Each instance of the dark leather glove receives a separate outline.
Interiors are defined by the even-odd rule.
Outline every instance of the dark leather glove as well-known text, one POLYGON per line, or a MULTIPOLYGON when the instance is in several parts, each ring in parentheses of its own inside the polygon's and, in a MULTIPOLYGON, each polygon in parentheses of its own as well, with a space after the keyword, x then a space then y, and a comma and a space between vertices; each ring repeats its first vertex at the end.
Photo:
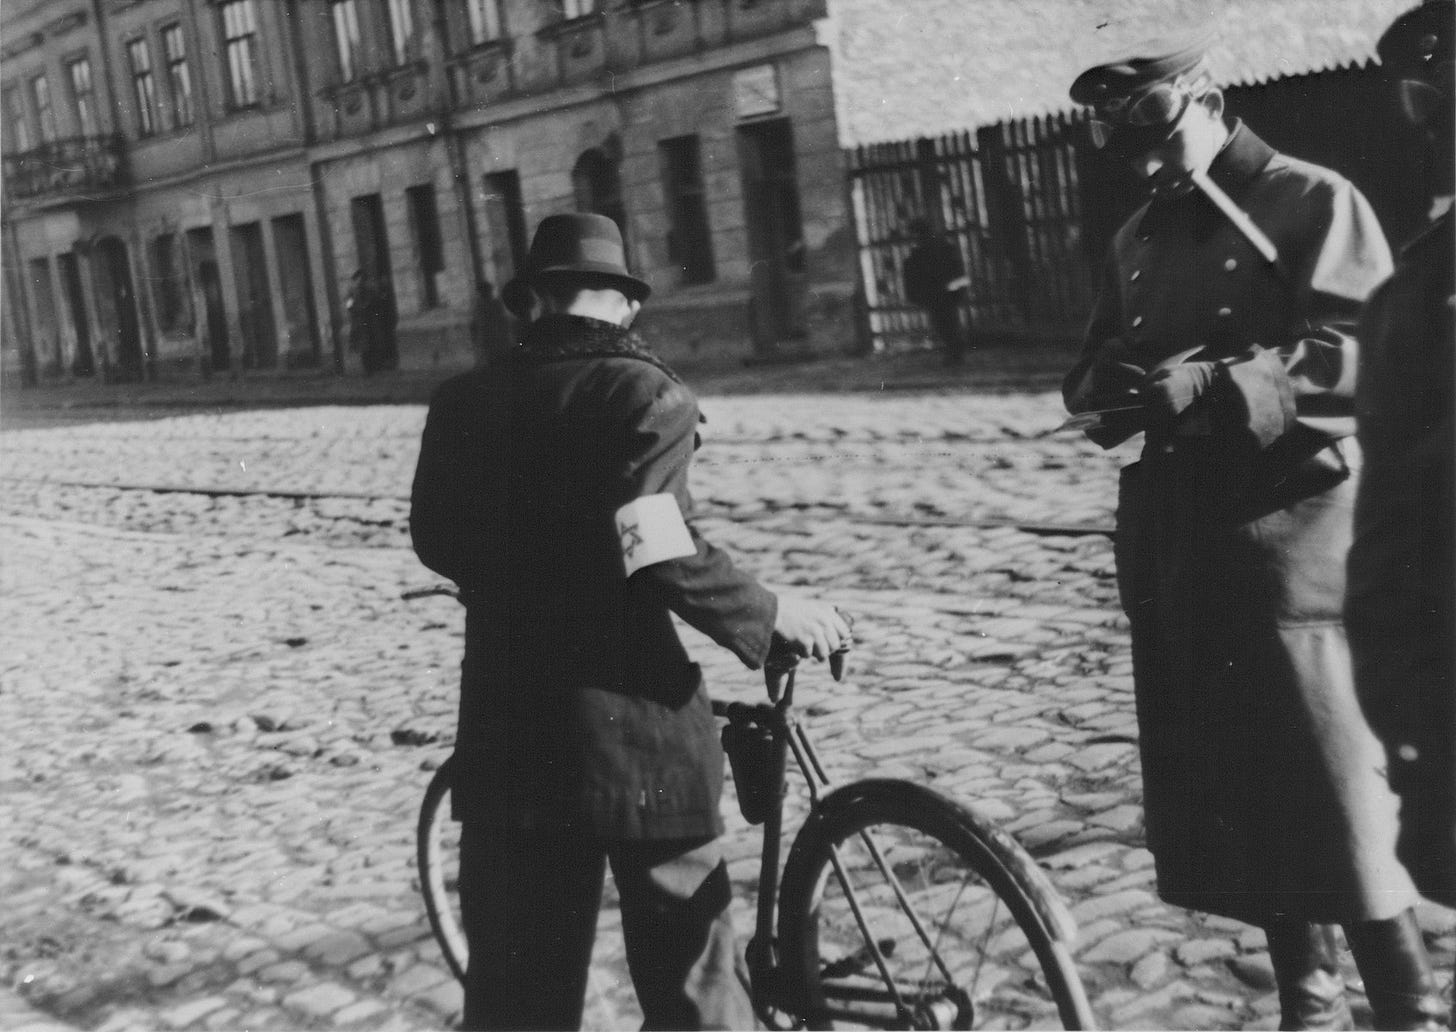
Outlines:
POLYGON ((1157 370, 1146 378, 1141 389, 1150 419, 1171 421, 1178 418, 1212 386, 1218 362, 1185 362, 1166 369, 1157 370))

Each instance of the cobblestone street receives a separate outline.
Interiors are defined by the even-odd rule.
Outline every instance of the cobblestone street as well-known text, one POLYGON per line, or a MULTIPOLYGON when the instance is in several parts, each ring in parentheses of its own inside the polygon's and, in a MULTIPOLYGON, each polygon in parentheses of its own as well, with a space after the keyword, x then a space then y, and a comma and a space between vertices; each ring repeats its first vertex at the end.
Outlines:
MULTIPOLYGON (((433 582, 408 547, 407 499, 425 408, 399 403, 199 413, 11 429, 0 435, 0 627, 0 722, 12 744, 0 752, 0 1026, 106 1029, 446 1028, 461 997, 429 933, 414 873, 414 818, 430 773, 450 752, 464 611, 446 597, 402 602, 401 591, 433 582)), ((1080 924, 1076 958, 1103 1028, 1275 1028, 1278 1009, 1262 931, 1159 903, 1142 831, 1129 647, 1113 580, 1110 529, 1117 467, 1130 453, 1105 454, 1074 434, 1046 435, 1064 416, 1053 392, 938 392, 704 397, 705 441, 694 471, 700 528, 774 588, 820 593, 855 615, 857 644, 846 684, 811 671, 801 679, 801 706, 835 777, 902 776, 946 791, 1015 833, 1046 869, 1080 924)), ((586 1019, 593 1029, 635 1029, 639 1022, 612 906, 603 913, 586 1019)), ((724 802, 743 937, 750 932, 759 836, 724 802)), ((718 697, 756 700, 762 681, 696 634, 686 634, 718 697)), ((1421 911, 1440 970, 1450 972, 1456 927, 1447 911, 1421 911)))

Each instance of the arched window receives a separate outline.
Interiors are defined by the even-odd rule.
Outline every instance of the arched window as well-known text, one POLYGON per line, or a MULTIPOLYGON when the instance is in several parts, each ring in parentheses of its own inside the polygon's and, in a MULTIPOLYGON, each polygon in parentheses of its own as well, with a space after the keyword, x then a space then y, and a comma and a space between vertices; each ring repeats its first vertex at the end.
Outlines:
POLYGON ((581 155, 573 169, 572 177, 577 209, 584 212, 592 212, 608 216, 617 223, 625 241, 627 237, 625 211, 622 201, 620 178, 617 165, 602 148, 592 148, 581 155))

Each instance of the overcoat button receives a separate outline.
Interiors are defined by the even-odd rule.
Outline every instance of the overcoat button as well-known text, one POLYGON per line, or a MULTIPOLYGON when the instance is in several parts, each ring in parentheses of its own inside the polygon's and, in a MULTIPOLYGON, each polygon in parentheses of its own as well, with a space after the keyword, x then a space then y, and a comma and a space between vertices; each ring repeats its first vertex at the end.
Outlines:
POLYGON ((1140 314, 1132 319, 1131 324, 1134 328, 1140 327, 1144 320, 1140 314))
POLYGON ((1223 266, 1226 271, 1233 271, 1237 268, 1238 264, 1237 260, 1231 256, 1230 258, 1226 259, 1223 266))
POLYGON ((1232 310, 1228 307, 1221 307, 1217 314, 1221 317, 1228 317, 1232 315, 1232 310))
POLYGON ((1135 282, 1140 279, 1141 275, 1141 270, 1137 269, 1132 272, 1130 276, 1130 281, 1135 282))

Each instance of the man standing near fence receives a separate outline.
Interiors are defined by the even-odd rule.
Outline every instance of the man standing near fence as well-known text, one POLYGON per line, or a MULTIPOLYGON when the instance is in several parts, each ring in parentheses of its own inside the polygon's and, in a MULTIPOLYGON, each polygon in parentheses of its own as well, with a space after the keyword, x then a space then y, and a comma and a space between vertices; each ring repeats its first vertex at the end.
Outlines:
POLYGON ((906 258, 903 270, 906 299, 927 313, 932 335, 943 350, 946 365, 957 366, 962 363, 966 346, 966 335, 962 325, 962 302, 968 283, 960 257, 954 245, 932 231, 929 222, 922 217, 910 220, 909 229, 918 241, 906 258))
POLYGON ((1148 846, 1155 855, 1159 894, 1170 903, 1245 920, 1266 929, 1285 1028, 1351 1028, 1330 924, 1342 924, 1380 1029, 1442 1028, 1446 1017, 1413 913, 1414 886, 1395 856, 1396 800, 1382 778, 1383 750, 1358 707, 1341 613, 1360 454, 1353 437, 1354 325, 1362 301, 1391 270, 1388 248, 1370 206, 1349 182, 1331 171, 1277 153, 1239 121, 1227 122, 1205 58, 1214 33, 1206 28, 1132 48, 1076 78, 1071 98, 1090 107, 1093 141, 1146 179, 1153 196, 1115 234, 1081 358, 1064 381, 1070 411, 1110 411, 1092 437, 1107 447, 1145 429, 1143 456, 1121 474, 1116 545, 1119 590, 1131 624, 1148 846))

